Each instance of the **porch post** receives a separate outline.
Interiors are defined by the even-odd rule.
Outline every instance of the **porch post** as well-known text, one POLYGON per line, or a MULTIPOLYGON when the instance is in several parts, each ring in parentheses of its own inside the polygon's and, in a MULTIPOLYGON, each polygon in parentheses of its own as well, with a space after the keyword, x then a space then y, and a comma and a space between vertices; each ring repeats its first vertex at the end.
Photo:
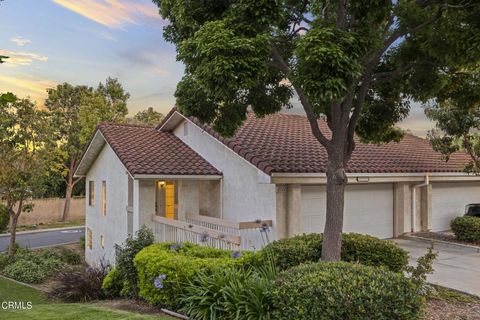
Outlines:
POLYGON ((432 186, 433 185, 429 184, 428 185, 422 188, 421 195, 421 231, 428 231, 431 229, 432 211, 432 186))
POLYGON ((393 233, 394 237, 398 237, 404 233, 410 231, 410 219, 411 211, 410 191, 408 183, 399 182, 394 184, 394 231, 393 233))
POLYGON ((139 180, 134 178, 133 183, 133 224, 132 222, 133 228, 132 227, 133 234, 139 230, 141 225, 140 224, 140 189, 139 180))
POLYGON ((288 214, 287 218, 288 226, 288 237, 293 237, 301 232, 300 224, 301 216, 301 184, 289 184, 287 191, 287 202, 288 214))

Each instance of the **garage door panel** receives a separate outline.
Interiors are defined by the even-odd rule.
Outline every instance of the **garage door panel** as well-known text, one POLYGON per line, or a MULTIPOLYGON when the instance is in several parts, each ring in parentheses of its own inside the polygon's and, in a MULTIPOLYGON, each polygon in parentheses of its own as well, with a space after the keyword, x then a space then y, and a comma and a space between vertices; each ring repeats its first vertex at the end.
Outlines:
POLYGON ((449 230, 451 220, 458 216, 463 215, 465 206, 470 203, 480 203, 480 184, 476 182, 467 183, 463 182, 451 182, 449 183, 432 183, 432 216, 431 229, 434 231, 440 231, 449 230))
MULTIPOLYGON (((393 184, 366 184, 364 185, 350 185, 346 187, 345 200, 344 231, 368 234, 383 238, 389 238, 393 236, 393 184)), ((325 186, 302 186, 302 208, 301 231, 306 233, 315 232, 323 232, 326 218, 326 190, 325 186)))

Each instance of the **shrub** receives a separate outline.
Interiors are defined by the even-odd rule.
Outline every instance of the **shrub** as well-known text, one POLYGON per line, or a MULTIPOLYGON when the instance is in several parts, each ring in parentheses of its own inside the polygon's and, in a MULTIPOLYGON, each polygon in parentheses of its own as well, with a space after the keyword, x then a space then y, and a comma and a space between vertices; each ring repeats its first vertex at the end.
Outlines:
POLYGON ((476 217, 468 216, 464 216, 462 217, 458 217, 451 221, 451 228, 455 235, 458 240, 471 242, 480 241, 480 218, 476 217))
POLYGON ((304 319, 330 320, 335 319, 353 319, 404 320, 419 319, 425 299, 418 295, 416 285, 409 279, 400 273, 395 273, 385 269, 342 262, 336 263, 325 263, 321 262, 301 265, 285 271, 278 276, 273 293, 273 298, 275 309, 273 318, 281 320, 304 319))
POLYGON ((124 283, 124 287, 121 292, 123 296, 134 297, 138 295, 137 280, 137 271, 133 262, 135 256, 144 248, 153 244, 154 242, 154 237, 152 231, 143 225, 136 233, 134 237, 130 234, 123 245, 116 245, 115 249, 116 261, 116 268, 120 278, 122 278, 124 283))
MULTIPOLYGON (((341 257, 343 261, 352 262, 358 262, 365 265, 376 266, 383 266, 394 272, 399 272, 404 270, 408 264, 408 253, 391 242, 379 239, 371 236, 352 233, 343 234, 342 247, 342 253, 341 257)), ((301 235, 286 239, 275 241, 268 245, 259 252, 259 259, 260 263, 264 263, 269 249, 273 254, 273 258, 278 269, 283 270, 307 262, 316 262, 320 260, 323 235, 313 233, 301 235)))
POLYGON ((6 276, 16 280, 28 283, 39 283, 43 281, 47 275, 47 271, 45 269, 43 265, 40 265, 32 261, 22 259, 14 262, 6 266, 2 272, 6 276))
POLYGON ((83 302, 106 298, 102 288, 102 284, 110 269, 109 265, 101 261, 100 265, 83 269, 67 267, 62 268, 56 275, 54 280, 55 282, 48 293, 49 298, 61 300, 67 302, 83 302))
POLYGON ((86 243, 85 242, 85 237, 83 236, 82 235, 79 239, 79 244, 82 249, 85 250, 86 243))
POLYGON ((165 243, 157 243, 146 248, 139 252, 134 261, 138 274, 139 295, 144 298, 149 302, 169 308, 175 309, 179 308, 179 299, 183 294, 186 286, 196 275, 200 271, 210 274, 215 267, 223 268, 242 263, 242 258, 237 259, 233 258, 230 251, 199 246, 188 243, 181 244, 165 243))
POLYGON ((0 233, 5 231, 8 227, 10 219, 10 216, 7 207, 1 204, 0 205, 0 233))
POLYGON ((10 256, 9 258, 8 254, 1 254, 0 252, 0 271, 2 271, 11 261, 10 256))
POLYGON ((113 268, 107 275, 104 279, 102 285, 102 289, 107 296, 112 297, 119 297, 124 286, 123 282, 124 282, 117 269, 113 268))
POLYGON ((225 268, 227 269, 215 269, 213 274, 201 271, 194 278, 185 288, 184 297, 181 299, 182 309, 190 318, 199 320, 222 319, 232 319, 241 320, 254 319, 256 320, 271 319, 271 314, 273 307, 271 291, 272 291, 272 280, 251 269, 225 268))
POLYGON ((80 254, 79 254, 73 250, 68 250, 68 249, 61 252, 61 258, 64 262, 72 265, 76 265, 81 263, 81 258, 80 254))

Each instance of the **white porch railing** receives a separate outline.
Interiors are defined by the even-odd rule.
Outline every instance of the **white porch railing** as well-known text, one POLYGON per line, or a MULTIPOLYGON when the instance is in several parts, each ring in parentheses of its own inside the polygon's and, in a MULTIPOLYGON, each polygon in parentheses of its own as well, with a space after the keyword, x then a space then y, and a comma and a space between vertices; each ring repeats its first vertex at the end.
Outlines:
POLYGON ((252 250, 259 249, 262 245, 262 239, 263 235, 260 233, 260 229, 270 229, 273 221, 269 220, 242 222, 238 223, 211 217, 195 215, 189 215, 185 221, 174 220, 154 215, 151 217, 155 223, 155 235, 156 241, 163 242, 189 242, 197 244, 201 244, 212 247, 224 249, 235 250, 241 249, 246 250, 252 250))

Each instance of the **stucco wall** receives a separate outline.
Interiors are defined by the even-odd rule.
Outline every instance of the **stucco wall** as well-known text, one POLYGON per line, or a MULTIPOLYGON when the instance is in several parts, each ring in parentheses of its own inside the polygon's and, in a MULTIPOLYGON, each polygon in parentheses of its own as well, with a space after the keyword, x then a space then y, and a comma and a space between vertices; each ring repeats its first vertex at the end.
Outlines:
POLYGON ((112 263, 114 262, 114 243, 120 244, 126 239, 127 233, 127 213, 126 209, 128 196, 128 176, 125 168, 107 143, 90 169, 85 180, 87 185, 86 206, 86 227, 91 229, 93 233, 93 249, 86 249, 86 260, 88 264, 97 263, 103 258, 112 263), (89 197, 88 182, 92 180, 95 182, 94 195, 95 199, 94 206, 88 206, 88 199, 89 197), (107 202, 106 217, 102 213, 102 181, 106 181, 106 190, 107 202), (100 240, 102 234, 105 240, 105 244, 104 248, 101 247, 100 240))
MULTIPOLYGON (((19 219, 19 225, 28 225, 44 223, 58 222, 62 221, 65 198, 47 198, 45 199, 34 199, 33 202, 34 206, 31 212, 22 213, 19 219)), ((85 218, 85 197, 77 197, 71 199, 70 213, 67 221, 82 220, 85 218)))
POLYGON ((221 185, 222 199, 222 214, 224 219, 238 222, 245 221, 253 221, 257 219, 270 219, 275 221, 276 209, 276 189, 274 184, 270 183, 270 177, 255 167, 239 156, 220 142, 191 122, 188 122, 188 129, 185 131, 183 123, 177 126, 174 133, 188 145, 223 173, 223 180, 221 185))

